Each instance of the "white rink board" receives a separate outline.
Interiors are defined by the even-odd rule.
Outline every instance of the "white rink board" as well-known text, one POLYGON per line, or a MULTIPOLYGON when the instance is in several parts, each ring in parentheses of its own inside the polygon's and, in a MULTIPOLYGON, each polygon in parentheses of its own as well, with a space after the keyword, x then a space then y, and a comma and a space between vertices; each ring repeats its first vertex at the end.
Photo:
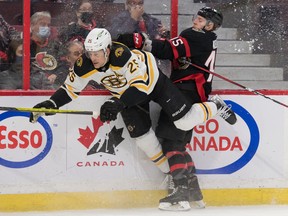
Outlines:
MULTIPOLYGON (((0 160, 1 178, 0 185, 2 194, 54 192, 89 192, 106 190, 155 190, 165 188, 163 181, 165 177, 146 157, 135 145, 133 141, 129 136, 121 118, 114 122, 102 125, 99 120, 91 116, 58 114, 53 116, 43 117, 42 123, 32 124, 28 122, 28 115, 17 112, 0 112, 0 160), (105 137, 114 127, 113 136, 116 142, 105 144, 105 137), (120 142, 121 136, 125 139, 120 142)), ((218 117, 198 127, 194 132, 194 137, 188 147, 196 165, 200 183, 204 188, 288 188, 288 181, 287 133, 286 135, 288 109, 262 97, 245 95, 223 95, 222 97, 235 108, 238 119, 237 125, 231 126, 218 117)), ((99 111, 101 105, 108 96, 81 96, 79 99, 62 108, 74 110, 94 110, 99 111)), ((43 96, 10 96, 8 97, 0 97, 1 106, 33 107, 35 104, 48 98, 43 96)), ((273 98, 287 104, 288 96, 270 96, 273 98)), ((158 106, 152 105, 153 119, 157 116, 158 106)))

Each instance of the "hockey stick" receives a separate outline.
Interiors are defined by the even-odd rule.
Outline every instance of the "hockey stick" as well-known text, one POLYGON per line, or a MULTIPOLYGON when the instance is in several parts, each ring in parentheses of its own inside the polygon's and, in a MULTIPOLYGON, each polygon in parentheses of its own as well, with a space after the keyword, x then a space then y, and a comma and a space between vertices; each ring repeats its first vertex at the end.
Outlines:
POLYGON ((244 86, 238 83, 223 76, 219 74, 208 70, 195 64, 186 61, 186 63, 203 71, 211 74, 217 77, 233 84, 248 91, 253 93, 257 95, 259 95, 274 102, 287 108, 288 108, 288 105, 285 104, 268 96, 261 93, 260 92, 250 88, 244 86))
POLYGON ((97 116, 98 118, 99 113, 96 111, 89 111, 71 110, 64 110, 54 109, 36 108, 28 108, 10 107, 0 107, 0 110, 5 111, 11 111, 28 112, 36 112, 47 113, 51 113, 70 114, 87 115, 97 116))

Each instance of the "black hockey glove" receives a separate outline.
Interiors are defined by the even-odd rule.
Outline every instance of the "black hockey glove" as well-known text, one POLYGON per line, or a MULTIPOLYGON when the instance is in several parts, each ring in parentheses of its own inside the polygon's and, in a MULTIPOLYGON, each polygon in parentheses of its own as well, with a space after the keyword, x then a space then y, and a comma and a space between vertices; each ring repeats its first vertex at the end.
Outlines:
MULTIPOLYGON (((54 109, 58 109, 57 105, 56 104, 53 100, 49 99, 51 100, 47 100, 40 103, 34 106, 33 108, 37 108, 54 109)), ((39 117, 45 115, 53 115, 56 113, 46 113, 36 112, 32 112, 30 115, 29 121, 32 123, 36 123, 39 117)))
POLYGON ((124 44, 130 48, 131 49, 138 49, 147 51, 151 52, 152 48, 152 42, 149 38, 145 33, 128 33, 124 34, 120 34, 117 39, 117 41, 124 44))
POLYGON ((113 121, 117 119, 117 114, 122 111, 125 107, 125 104, 119 99, 115 97, 113 97, 108 100, 101 106, 100 113, 100 120, 103 122, 109 121, 113 121))

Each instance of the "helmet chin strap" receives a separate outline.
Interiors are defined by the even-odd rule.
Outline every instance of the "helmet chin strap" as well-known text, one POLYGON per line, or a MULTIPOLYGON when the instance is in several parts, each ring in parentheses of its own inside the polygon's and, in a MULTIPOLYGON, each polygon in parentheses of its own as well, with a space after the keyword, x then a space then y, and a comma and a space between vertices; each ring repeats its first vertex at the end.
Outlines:
POLYGON ((107 48, 104 52, 104 56, 106 60, 105 61, 105 62, 103 66, 107 64, 105 63, 107 63, 109 59, 109 54, 108 56, 107 48))

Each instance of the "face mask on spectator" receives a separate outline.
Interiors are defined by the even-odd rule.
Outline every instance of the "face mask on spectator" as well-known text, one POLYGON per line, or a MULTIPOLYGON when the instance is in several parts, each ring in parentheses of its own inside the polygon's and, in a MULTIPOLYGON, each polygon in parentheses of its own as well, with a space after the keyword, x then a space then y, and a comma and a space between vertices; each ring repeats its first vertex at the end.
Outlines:
POLYGON ((92 12, 83 12, 82 11, 81 16, 80 18, 82 22, 87 23, 91 23, 92 22, 92 18, 93 14, 92 12))
POLYGON ((49 37, 51 32, 49 27, 45 26, 40 26, 39 29, 38 36, 44 39, 48 38, 49 37))

